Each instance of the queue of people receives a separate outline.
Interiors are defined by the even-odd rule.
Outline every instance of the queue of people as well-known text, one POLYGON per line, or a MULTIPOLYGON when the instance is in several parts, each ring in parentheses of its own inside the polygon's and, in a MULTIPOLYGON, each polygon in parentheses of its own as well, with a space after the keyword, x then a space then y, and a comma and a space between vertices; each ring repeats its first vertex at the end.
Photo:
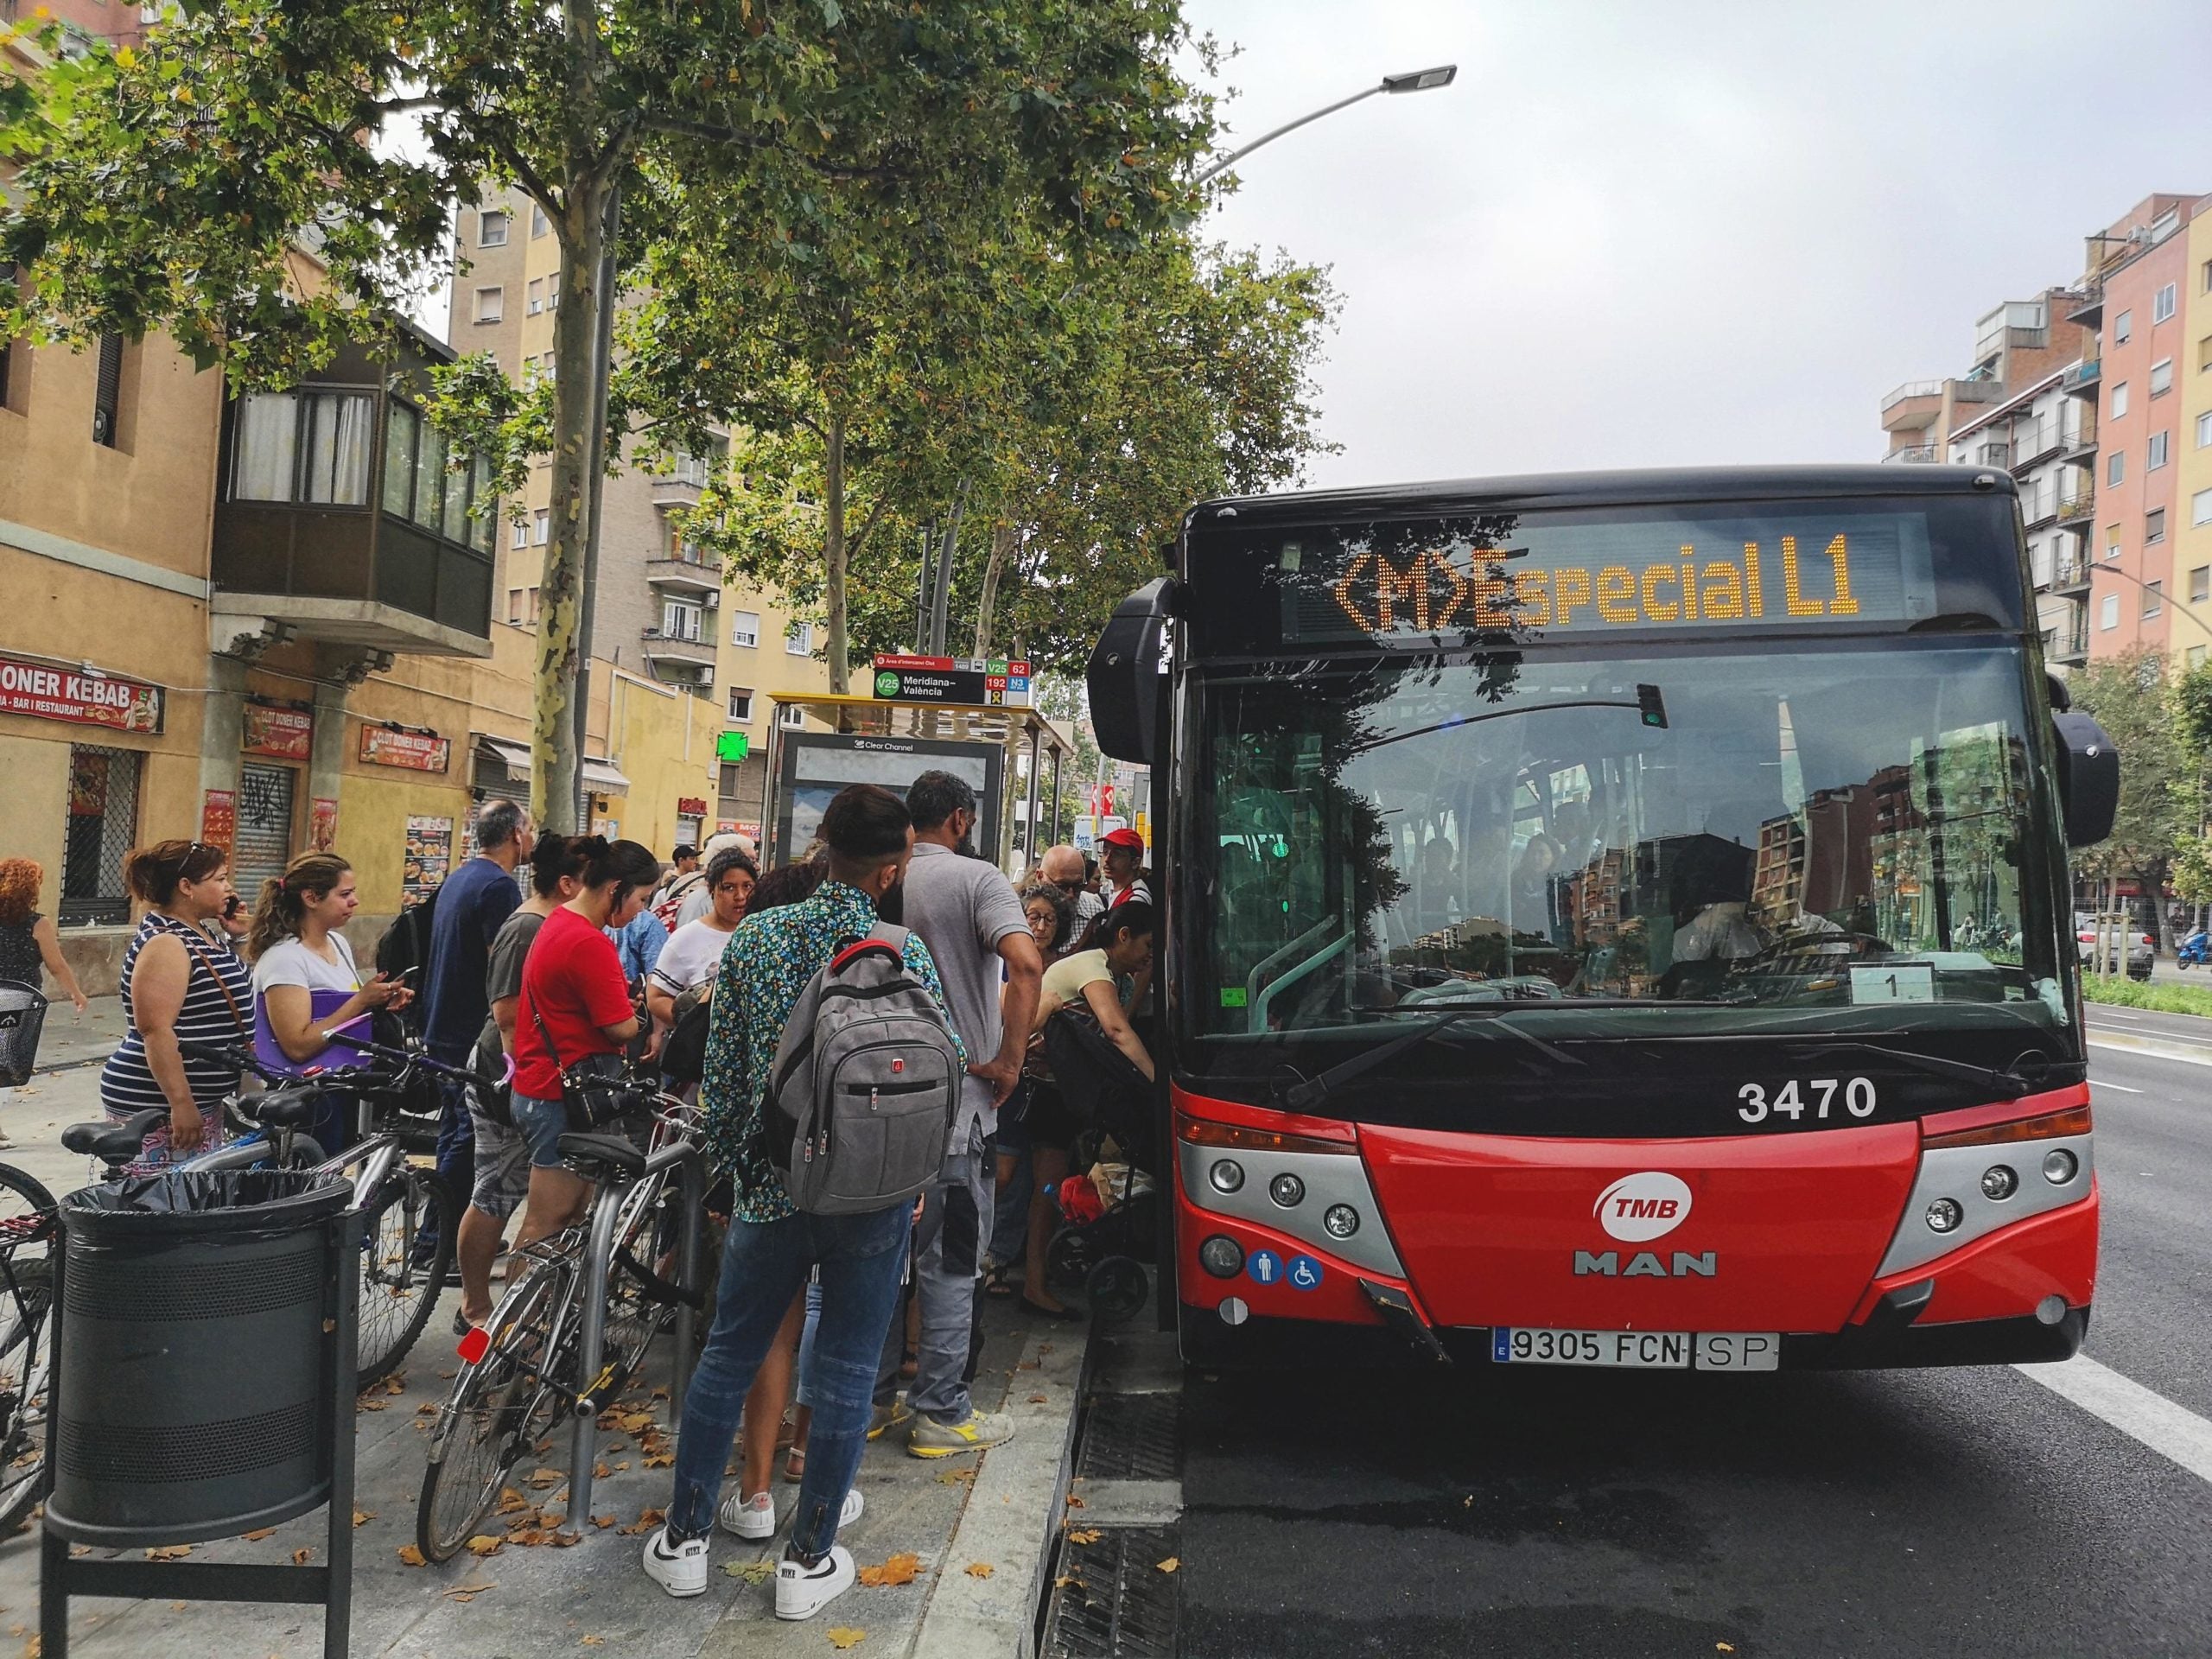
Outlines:
MULTIPOLYGON (((721 836, 663 865, 637 842, 540 834, 521 808, 495 801, 478 818, 475 850, 435 893, 425 960, 400 972, 364 971, 344 931, 359 906, 353 869, 337 852, 302 854, 249 906, 232 888, 225 849, 196 841, 166 841, 130 854, 125 877, 144 911, 124 957, 119 992, 128 1030, 101 1074, 102 1105, 113 1120, 156 1106, 168 1114, 134 1167, 158 1173, 223 1143, 222 1098, 240 1086, 235 1070, 182 1053, 179 1043, 250 1045, 264 1065, 294 1071, 346 1064, 330 1033, 404 1012, 432 1057, 492 1076, 513 1061, 512 1090, 450 1087, 442 1096, 437 1166, 467 1202, 456 1224, 457 1335, 489 1319, 499 1255, 573 1224, 588 1205, 589 1186, 562 1162, 563 1072, 580 1065, 673 1060, 688 1026, 704 1035, 697 1087, 702 1136, 727 1182, 710 1206, 728 1215, 713 1325, 687 1395, 666 1522, 646 1541, 644 1567, 672 1596, 702 1593, 713 1528, 758 1542, 791 1525, 775 1582, 779 1617, 809 1618, 854 1581, 852 1557, 836 1539, 865 1509, 851 1483, 864 1443, 897 1428, 912 1456, 938 1459, 1005 1443, 1014 1425, 974 1402, 983 1285, 1046 1317, 1077 1317, 1052 1295, 1043 1272, 1052 1201, 1077 1133, 1042 1056, 1041 1033, 1056 1010, 1078 1007, 1148 1077, 1152 1063, 1130 1020, 1151 972, 1151 908, 1135 834, 1104 847, 1103 885, 1073 847, 1048 850, 1024 893, 971 847, 981 811, 971 785, 947 772, 925 772, 901 795, 868 785, 845 789, 824 811, 819 845, 802 861, 764 873, 749 841, 721 836), (904 970, 925 988, 963 1065, 939 1173, 914 1201, 854 1216, 799 1211, 771 1158, 763 1120, 773 1063, 799 994, 830 957, 889 920, 904 970), (771 1475, 794 1395, 798 1411, 784 1478, 799 1488, 793 1516, 779 1516, 771 1475), (725 1493, 724 1470, 742 1433, 737 1479, 725 1493)), ((0 948, 46 963, 45 922, 28 910, 39 874, 0 862, 0 948)), ((342 1147, 351 1126, 334 1122, 315 1132, 342 1147)))

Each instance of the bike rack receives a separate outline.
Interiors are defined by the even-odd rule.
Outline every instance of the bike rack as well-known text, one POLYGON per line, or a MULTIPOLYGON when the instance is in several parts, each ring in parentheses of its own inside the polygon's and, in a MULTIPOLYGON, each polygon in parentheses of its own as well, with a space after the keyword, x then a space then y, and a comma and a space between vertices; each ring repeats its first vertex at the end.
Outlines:
MULTIPOLYGON (((685 1297, 678 1301, 674 1329, 675 1355, 670 1402, 671 1422, 680 1421, 681 1406, 689 1382, 696 1316, 692 1299, 699 1294, 699 1250, 704 1195, 704 1160, 695 1146, 681 1141, 648 1156, 645 1175, 673 1167, 678 1170, 683 1219, 678 1245, 678 1285, 685 1297)), ((620 1208, 619 1201, 595 1204, 586 1258, 577 1374, 588 1389, 601 1369, 607 1292, 614 1224, 620 1208)), ((580 1530, 588 1519, 594 1478, 597 1408, 576 1414, 572 1437, 566 1523, 570 1530, 580 1530)))

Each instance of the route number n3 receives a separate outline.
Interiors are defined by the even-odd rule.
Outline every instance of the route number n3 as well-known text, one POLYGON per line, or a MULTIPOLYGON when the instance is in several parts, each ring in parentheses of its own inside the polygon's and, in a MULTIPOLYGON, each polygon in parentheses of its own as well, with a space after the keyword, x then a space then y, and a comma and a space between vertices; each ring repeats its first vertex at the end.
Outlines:
POLYGON ((1806 1080, 1802 1085, 1794 1078, 1783 1084, 1770 1100, 1764 1085, 1755 1083, 1744 1084, 1737 1093, 1744 1104, 1738 1109, 1738 1116, 1747 1123, 1758 1124, 1771 1116, 1797 1121, 1804 1116, 1809 1105, 1815 1119, 1827 1120, 1840 1090, 1842 1109, 1853 1118, 1871 1117, 1877 1107, 1876 1088, 1871 1077, 1857 1077, 1847 1079, 1819 1078, 1806 1080))

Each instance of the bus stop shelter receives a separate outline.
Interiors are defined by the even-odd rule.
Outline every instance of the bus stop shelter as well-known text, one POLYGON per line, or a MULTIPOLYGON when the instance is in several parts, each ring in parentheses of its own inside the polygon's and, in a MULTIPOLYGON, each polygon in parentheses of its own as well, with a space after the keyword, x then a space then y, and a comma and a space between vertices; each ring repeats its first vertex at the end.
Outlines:
POLYGON ((1022 844, 1025 868, 1033 868, 1041 849, 1033 842, 1059 817, 1065 763, 1074 754, 1074 738, 1033 708, 830 695, 770 694, 778 715, 769 727, 766 809, 762 824, 764 858, 800 857, 810 838, 808 804, 836 783, 880 781, 900 792, 914 773, 938 763, 989 754, 995 798, 984 802, 988 820, 977 846, 1003 870, 1011 866, 1016 822, 1028 825, 1022 844), (800 709, 811 724, 798 730, 785 727, 785 712, 800 709), (1026 782, 1016 758, 1027 759, 1026 782), (806 766, 823 775, 810 780, 806 766))

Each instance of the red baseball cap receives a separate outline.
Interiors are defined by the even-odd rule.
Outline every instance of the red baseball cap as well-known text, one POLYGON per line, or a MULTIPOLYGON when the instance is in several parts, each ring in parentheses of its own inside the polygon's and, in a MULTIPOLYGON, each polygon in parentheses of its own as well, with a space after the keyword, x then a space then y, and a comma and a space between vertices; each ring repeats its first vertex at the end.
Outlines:
POLYGON ((1123 826, 1109 832, 1101 838, 1103 844, 1133 849, 1141 853, 1144 849, 1145 844, 1142 836, 1133 828, 1123 826))

